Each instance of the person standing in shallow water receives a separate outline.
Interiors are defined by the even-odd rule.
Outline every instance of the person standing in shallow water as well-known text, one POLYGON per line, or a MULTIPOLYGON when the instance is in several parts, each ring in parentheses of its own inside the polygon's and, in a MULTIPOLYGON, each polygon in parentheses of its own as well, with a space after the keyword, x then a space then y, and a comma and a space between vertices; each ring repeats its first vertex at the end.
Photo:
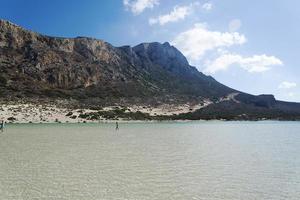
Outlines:
POLYGON ((116 130, 119 130, 119 125, 117 121, 116 124, 116 130))
POLYGON ((2 120, 0 125, 0 129, 3 133, 4 129, 4 120, 2 120))

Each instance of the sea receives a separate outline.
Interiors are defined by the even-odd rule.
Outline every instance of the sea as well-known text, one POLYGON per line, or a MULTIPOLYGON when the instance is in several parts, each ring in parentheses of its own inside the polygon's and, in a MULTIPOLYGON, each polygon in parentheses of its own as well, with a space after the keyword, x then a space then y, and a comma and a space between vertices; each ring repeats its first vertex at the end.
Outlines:
POLYGON ((300 200, 300 122, 284 122, 272 121, 250 122, 200 121, 192 122, 119 122, 119 130, 116 130, 116 123, 58 124, 10 124, 6 126, 4 131, 0 133, 0 199, 7 200, 39 199, 46 200, 236 200, 300 200))

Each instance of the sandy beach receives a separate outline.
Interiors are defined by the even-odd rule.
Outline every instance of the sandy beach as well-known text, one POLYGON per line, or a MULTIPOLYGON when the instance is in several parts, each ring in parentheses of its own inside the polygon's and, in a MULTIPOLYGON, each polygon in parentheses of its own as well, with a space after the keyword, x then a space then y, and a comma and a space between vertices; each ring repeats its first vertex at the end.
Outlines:
MULTIPOLYGON (((2 104, 0 107, 0 120, 4 120, 7 123, 83 123, 88 122, 109 121, 104 118, 100 118, 99 120, 92 120, 81 118, 80 115, 97 112, 100 110, 83 109, 79 109, 63 108, 53 104, 39 104, 25 103, 23 104, 2 104)), ((192 112, 198 109, 200 109, 210 104, 210 101, 205 101, 204 103, 191 105, 187 104, 179 105, 162 105, 157 107, 143 106, 136 106, 126 107, 125 112, 140 112, 148 114, 151 116, 165 116, 184 113, 192 112)), ((120 106, 109 106, 101 109, 101 111, 111 111, 116 109, 123 108, 120 106)), ((116 120, 125 120, 120 118, 116 120)))
MULTIPOLYGON (((194 112, 195 111, 213 104, 213 102, 207 99, 200 103, 186 104, 174 105, 176 104, 163 104, 158 106, 142 105, 138 105, 126 106, 119 105, 109 106, 97 109, 77 109, 67 108, 66 104, 56 103, 49 104, 43 103, 39 104, 35 103, 25 103, 19 102, 15 103, 11 102, 2 103, 0 107, 0 120, 4 120, 7 123, 79 123, 92 122, 122 120, 127 120, 129 119, 116 118, 113 120, 102 117, 98 119, 91 119, 80 117, 82 116, 101 111, 106 112, 117 110, 122 110, 126 113, 133 113, 140 112, 146 114, 150 116, 167 116, 176 115, 184 113, 194 112)), ((234 101, 240 103, 234 98, 239 93, 232 93, 225 97, 219 99, 216 103, 219 103, 225 101, 234 101)))

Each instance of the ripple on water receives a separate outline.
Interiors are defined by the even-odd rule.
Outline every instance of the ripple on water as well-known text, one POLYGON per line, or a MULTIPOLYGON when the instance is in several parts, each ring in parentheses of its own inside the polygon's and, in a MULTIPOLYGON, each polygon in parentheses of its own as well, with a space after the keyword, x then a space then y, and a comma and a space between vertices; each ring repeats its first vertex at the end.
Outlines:
POLYGON ((120 124, 121 130, 116 132, 113 124, 90 124, 80 125, 76 124, 62 125, 10 125, 4 134, 0 135, 0 197, 8 200, 23 199, 135 199, 143 200, 164 199, 231 199, 300 199, 300 133, 300 123, 294 122, 267 122, 263 123, 245 122, 188 122, 186 123, 136 123, 120 124))

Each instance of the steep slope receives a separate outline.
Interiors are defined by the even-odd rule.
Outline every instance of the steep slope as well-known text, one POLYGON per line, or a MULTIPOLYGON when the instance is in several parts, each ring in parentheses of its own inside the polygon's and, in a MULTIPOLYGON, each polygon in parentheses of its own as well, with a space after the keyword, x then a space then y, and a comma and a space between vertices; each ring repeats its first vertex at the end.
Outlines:
POLYGON ((175 48, 168 43, 144 43, 132 48, 128 46, 117 48, 103 41, 90 38, 79 37, 72 39, 60 38, 44 36, 30 31, 25 30, 18 26, 6 21, 1 20, 0 23, 0 52, 2 89, 1 96, 6 97, 57 97, 81 99, 85 99, 93 97, 98 98, 113 99, 116 101, 121 98, 136 100, 140 98, 144 99, 150 97, 158 98, 162 101, 168 101, 164 96, 172 96, 173 99, 183 98, 187 100, 191 98, 219 98, 233 91, 233 90, 220 84, 211 77, 206 76, 199 72, 193 67, 189 65, 185 57, 175 48))
POLYGON ((59 99, 71 100, 83 105, 118 105, 122 104, 131 105, 135 104, 156 106, 163 104, 182 104, 192 102, 196 103, 211 102, 196 112, 176 116, 175 119, 218 119, 222 118, 235 119, 273 118, 298 119, 300 112, 300 105, 296 103, 291 103, 276 101, 272 95, 266 95, 254 96, 237 91, 221 84, 211 77, 203 74, 194 67, 190 65, 182 53, 168 43, 145 43, 132 47, 128 46, 116 47, 104 41, 86 37, 66 38, 50 37, 26 30, 5 20, 0 20, 0 99, 15 101, 19 99, 25 100, 48 101, 59 99))

